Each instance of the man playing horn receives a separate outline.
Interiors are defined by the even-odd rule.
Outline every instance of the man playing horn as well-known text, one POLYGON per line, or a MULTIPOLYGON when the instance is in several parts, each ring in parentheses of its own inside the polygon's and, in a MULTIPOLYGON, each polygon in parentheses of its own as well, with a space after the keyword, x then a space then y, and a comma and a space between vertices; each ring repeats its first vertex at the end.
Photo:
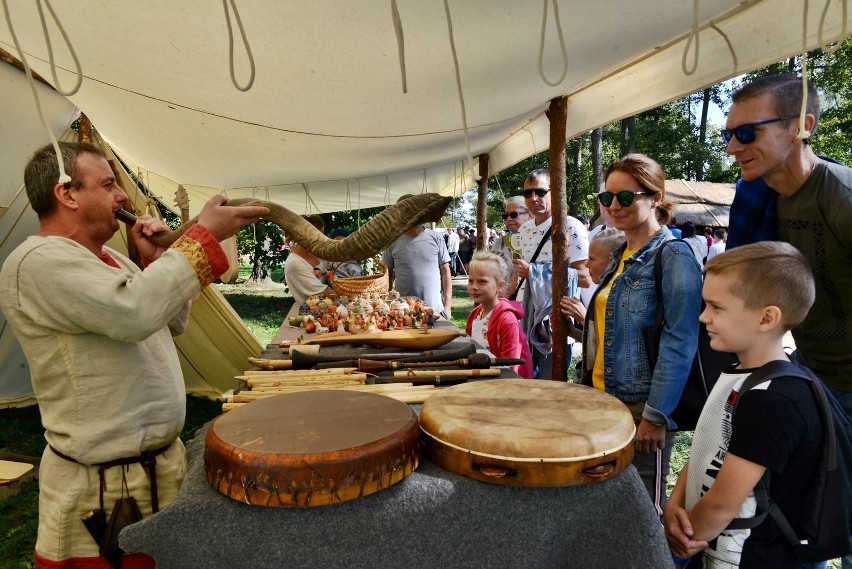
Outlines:
MULTIPOLYGON (((51 144, 38 150, 24 171, 27 194, 40 223, 40 229, 9 255, 0 272, 0 307, 26 353, 48 445, 41 459, 38 536, 35 553, 36 567, 107 566, 96 540, 97 520, 90 531, 81 519, 92 511, 95 519, 107 520, 118 499, 132 497, 144 517, 173 501, 186 470, 183 446, 178 438, 185 420, 185 386, 172 335, 182 333, 188 324, 191 299, 227 269, 227 260, 218 242, 270 212, 265 206, 227 207, 223 196, 212 197, 202 208, 197 223, 167 249, 153 243, 150 237, 169 228, 161 221, 143 215, 128 232, 147 266, 143 271, 128 258, 105 245, 118 229, 115 213, 128 201, 101 149, 86 143, 60 143, 63 164, 72 181, 59 184, 58 160, 51 144)), ((153 560, 138 553, 130 557, 153 566, 153 560)))

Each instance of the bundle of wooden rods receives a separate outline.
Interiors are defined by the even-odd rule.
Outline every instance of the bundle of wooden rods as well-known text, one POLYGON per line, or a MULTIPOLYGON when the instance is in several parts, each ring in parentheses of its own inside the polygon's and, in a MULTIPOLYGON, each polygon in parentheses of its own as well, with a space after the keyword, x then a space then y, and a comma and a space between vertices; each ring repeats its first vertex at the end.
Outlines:
POLYGON ((379 376, 364 373, 353 367, 305 370, 276 370, 272 371, 250 370, 235 378, 246 383, 246 388, 229 397, 227 402, 223 404, 223 411, 229 411, 243 404, 265 397, 286 393, 323 389, 344 389, 377 393, 388 396, 408 404, 423 403, 435 390, 438 386, 466 381, 470 377, 499 377, 500 369, 458 369, 430 370, 412 369, 402 371, 386 372, 379 376))

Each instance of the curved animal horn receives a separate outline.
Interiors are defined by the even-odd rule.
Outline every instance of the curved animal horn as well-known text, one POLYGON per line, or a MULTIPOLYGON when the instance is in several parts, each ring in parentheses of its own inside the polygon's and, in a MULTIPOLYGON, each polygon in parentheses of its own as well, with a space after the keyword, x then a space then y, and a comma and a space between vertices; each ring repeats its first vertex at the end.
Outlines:
MULTIPOLYGON (((342 240, 329 239, 301 216, 282 206, 267 201, 250 198, 230 199, 226 205, 237 206, 257 205, 270 208, 270 213, 263 218, 278 225, 296 242, 321 259, 332 261, 345 261, 365 259, 386 249, 398 237, 411 228, 430 222, 438 222, 452 199, 435 193, 423 193, 404 199, 389 207, 370 220, 363 226, 342 240)), ((168 247, 192 225, 198 221, 196 216, 173 232, 155 235, 151 240, 163 247, 168 247)))

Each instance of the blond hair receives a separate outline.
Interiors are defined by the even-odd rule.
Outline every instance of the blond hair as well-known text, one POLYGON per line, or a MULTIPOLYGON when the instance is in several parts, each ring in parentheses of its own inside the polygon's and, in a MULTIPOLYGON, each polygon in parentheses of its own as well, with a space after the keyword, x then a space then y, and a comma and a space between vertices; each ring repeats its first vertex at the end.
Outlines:
POLYGON ((731 275, 735 278, 730 293, 743 300, 748 309, 760 309, 767 306, 777 306, 782 314, 782 325, 788 330, 802 322, 813 304, 815 296, 815 287, 812 272, 806 259, 794 246, 783 242, 763 241, 730 249, 709 260, 704 268, 705 274, 731 275))
POLYGON ((469 266, 471 271, 476 267, 481 267, 487 273, 494 277, 497 282, 505 281, 505 275, 507 271, 507 266, 504 258, 501 256, 489 251, 485 251, 477 250, 471 259, 469 266))

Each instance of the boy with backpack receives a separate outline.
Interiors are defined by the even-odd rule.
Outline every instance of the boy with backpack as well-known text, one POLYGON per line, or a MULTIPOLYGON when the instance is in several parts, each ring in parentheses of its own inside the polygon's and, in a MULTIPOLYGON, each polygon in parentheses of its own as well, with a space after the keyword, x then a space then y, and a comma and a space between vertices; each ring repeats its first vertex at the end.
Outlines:
MULTIPOLYGON (((820 487, 825 472, 823 459, 824 424, 828 424, 830 434, 839 420, 826 403, 821 386, 803 379, 802 369, 790 364, 781 342, 785 333, 804 319, 814 300, 814 282, 807 260, 791 245, 778 242, 761 242, 724 252, 707 263, 703 295, 706 306, 699 319, 707 328, 713 349, 737 354, 739 364, 721 375, 706 403, 695 430, 690 459, 682 471, 664 512, 665 530, 676 566, 702 567, 700 559, 690 557, 702 552, 704 567, 825 567, 825 563, 801 564, 801 552, 782 531, 774 515, 766 516, 766 488, 773 509, 780 510, 801 540, 816 505, 807 489, 820 487), (751 374, 759 383, 742 387, 751 374), (768 370, 777 368, 791 372, 767 375, 768 370), (814 398, 823 397, 821 406, 814 398)), ((848 421, 837 428, 841 434, 848 457, 848 421)), ((836 555, 843 555, 845 545, 842 531, 836 555)), ((838 516, 837 523, 848 524, 847 515, 838 516)), ((841 512, 848 513, 848 504, 841 504, 841 512)), ((848 495, 833 497, 837 500, 848 500, 848 495)), ((841 478, 846 465, 838 465, 841 478)))

